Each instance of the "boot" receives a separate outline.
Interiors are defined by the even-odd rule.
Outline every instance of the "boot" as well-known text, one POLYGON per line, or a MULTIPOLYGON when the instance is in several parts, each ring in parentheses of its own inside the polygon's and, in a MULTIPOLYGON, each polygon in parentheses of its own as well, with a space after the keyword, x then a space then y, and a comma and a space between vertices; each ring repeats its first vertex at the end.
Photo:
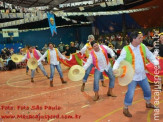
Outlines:
POLYGON ((62 84, 66 83, 68 82, 63 80, 65 79, 61 78, 60 78, 62 82, 62 84))
POLYGON ((53 80, 50 80, 50 87, 53 87, 53 80))
POLYGON ((95 92, 95 96, 94 96, 93 100, 96 101, 99 99, 99 95, 98 92, 95 92))
POLYGON ((34 83, 33 77, 32 79, 31 77, 31 82, 34 83))
POLYGON ((109 88, 107 94, 107 96, 116 97, 118 97, 112 93, 113 88, 109 88))
POLYGON ((150 103, 148 105, 146 102, 146 108, 159 109, 159 107, 155 106, 154 105, 150 103))
POLYGON ((103 87, 106 87, 105 83, 103 82, 105 81, 101 81, 103 87))
POLYGON ((123 114, 127 117, 132 117, 132 115, 129 111, 128 108, 123 108, 123 114))
POLYGON ((50 78, 47 74, 46 76, 48 80, 50 78))
POLYGON ((85 84, 84 82, 81 87, 81 92, 84 92, 85 84))
POLYGON ((36 68, 36 72, 39 73, 38 68, 36 68))

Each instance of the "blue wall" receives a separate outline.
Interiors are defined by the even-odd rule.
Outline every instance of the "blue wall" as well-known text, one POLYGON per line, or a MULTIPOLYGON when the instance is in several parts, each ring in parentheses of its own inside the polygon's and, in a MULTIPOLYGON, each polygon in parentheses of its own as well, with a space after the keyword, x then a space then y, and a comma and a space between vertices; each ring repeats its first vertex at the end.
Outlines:
POLYGON ((79 29, 78 27, 79 39, 79 40, 85 43, 86 43, 88 39, 88 35, 92 34, 92 28, 90 27, 80 27, 79 29))
MULTIPOLYGON (((50 30, 50 29, 42 31, 33 31, 23 32, 19 33, 19 37, 14 37, 13 40, 10 40, 10 38, 3 38, 1 33, 0 35, 0 49, 1 51, 2 47, 9 47, 9 48, 14 46, 14 44, 18 43, 22 43, 23 47, 25 45, 29 45, 36 46, 36 44, 39 48, 40 50, 45 44, 49 44, 47 43, 52 42, 57 45, 61 42, 65 43, 66 44, 70 44, 71 41, 76 41, 77 39, 80 43, 81 41, 86 42, 87 40, 87 38, 89 34, 92 34, 91 26, 87 27, 78 27, 62 28, 58 28, 57 31, 57 35, 55 35, 52 37, 50 30)), ((17 48, 16 46, 13 48, 17 48)))
MULTIPOLYGON (((115 15, 101 16, 97 16, 95 21, 94 23, 95 27, 99 29, 100 34, 105 34, 117 32, 122 32, 122 25, 123 27, 122 20, 122 16, 121 14, 119 15, 115 15), (110 28, 111 26, 113 29, 113 30, 110 28)), ((136 22, 129 14, 125 14, 126 25, 126 29, 134 29, 132 28, 137 29, 141 27, 136 22)))
MULTIPOLYGON (((14 43, 10 44, 0 44, 0 49, 6 48, 5 47, 10 49, 13 48, 14 50, 14 52, 19 52, 20 51, 19 47, 23 47, 22 44, 23 43, 14 43)), ((0 51, 1 53, 1 49, 0 51)))

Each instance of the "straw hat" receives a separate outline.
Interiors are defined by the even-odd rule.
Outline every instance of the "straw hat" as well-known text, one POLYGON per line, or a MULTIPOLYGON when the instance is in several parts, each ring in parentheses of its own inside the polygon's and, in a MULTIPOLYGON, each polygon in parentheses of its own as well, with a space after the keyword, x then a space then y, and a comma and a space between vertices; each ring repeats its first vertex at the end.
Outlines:
POLYGON ((159 36, 163 35, 163 32, 158 34, 159 36))
POLYGON ((127 86, 130 82, 131 84, 131 82, 133 79, 134 73, 134 69, 133 69, 131 64, 130 63, 126 61, 122 61, 120 64, 119 68, 116 70, 113 71, 116 72, 115 76, 119 78, 118 79, 119 85, 123 86, 127 86))
POLYGON ((22 59, 24 56, 22 55, 17 55, 22 59))
POLYGON ((15 54, 14 53, 11 57, 11 60, 16 63, 18 63, 22 61, 22 56, 15 54))
POLYGON ((82 80, 85 74, 85 69, 79 65, 75 65, 71 67, 68 73, 68 78, 73 81, 78 81, 82 80))
POLYGON ((36 69, 38 65, 38 63, 36 59, 32 57, 32 58, 29 59, 27 63, 27 65, 29 68, 30 69, 36 69))
POLYGON ((4 63, 2 58, 0 58, 0 63, 3 68, 4 64, 4 63))

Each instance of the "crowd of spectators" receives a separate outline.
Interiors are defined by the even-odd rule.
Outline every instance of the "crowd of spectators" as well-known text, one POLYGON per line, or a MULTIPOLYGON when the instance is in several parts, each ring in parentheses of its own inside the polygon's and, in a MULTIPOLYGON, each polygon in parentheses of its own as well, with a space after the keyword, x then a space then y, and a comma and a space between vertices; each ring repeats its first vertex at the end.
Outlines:
MULTIPOLYGON (((123 38, 122 34, 112 34, 114 35, 106 36, 102 36, 96 37, 96 39, 100 45, 101 44, 106 45, 114 50, 114 51, 118 56, 117 51, 117 50, 121 50, 124 46, 129 44, 130 43, 130 39, 128 35, 127 35, 123 38)), ((75 51, 79 51, 84 47, 85 43, 76 41, 74 42, 70 42, 70 44, 65 44, 61 42, 60 43, 57 47, 54 43, 54 47, 57 48, 58 48, 59 51, 66 56, 71 56, 69 55, 77 52, 75 51)), ((154 42, 158 40, 158 33, 151 34, 150 31, 148 34, 144 35, 144 39, 143 42, 151 51, 155 48, 153 48, 154 42)), ((0 58, 6 61, 7 63, 5 64, 8 64, 8 60, 9 61, 11 60, 11 56, 14 52, 14 49, 13 49, 6 48, 2 49, 0 54, 0 58)), ((48 48, 47 44, 45 44, 44 47, 40 48, 42 47, 35 46, 36 49, 41 49, 39 50, 43 55, 45 52, 48 48)), ((26 53, 25 48, 26 50, 25 46, 24 48, 20 49, 20 54, 23 55, 26 53)))

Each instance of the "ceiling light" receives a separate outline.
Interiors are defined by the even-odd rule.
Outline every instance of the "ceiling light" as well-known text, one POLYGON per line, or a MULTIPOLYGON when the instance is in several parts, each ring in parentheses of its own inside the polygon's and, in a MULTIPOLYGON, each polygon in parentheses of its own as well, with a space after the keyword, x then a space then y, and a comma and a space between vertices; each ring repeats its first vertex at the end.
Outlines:
POLYGON ((79 7, 80 12, 81 11, 85 10, 84 7, 79 7))
POLYGON ((106 7, 106 6, 105 2, 101 3, 100 4, 101 7, 106 7))

